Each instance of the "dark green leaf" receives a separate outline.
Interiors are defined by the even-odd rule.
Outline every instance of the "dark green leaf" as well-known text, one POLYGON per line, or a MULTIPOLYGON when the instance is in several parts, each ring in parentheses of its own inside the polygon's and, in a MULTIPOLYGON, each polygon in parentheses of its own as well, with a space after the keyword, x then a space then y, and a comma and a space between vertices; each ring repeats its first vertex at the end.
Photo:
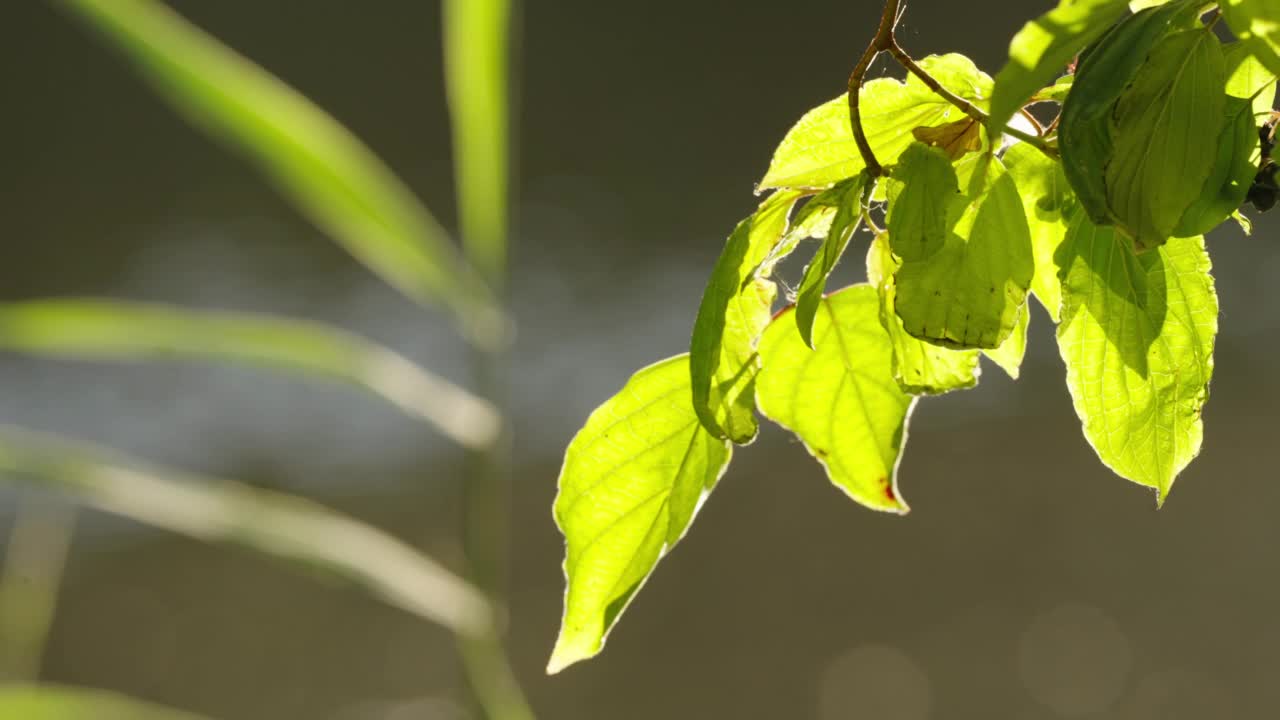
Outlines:
POLYGON ((1226 101, 1224 111, 1225 120, 1217 141, 1212 147, 1216 149, 1214 165, 1199 194, 1183 214, 1173 234, 1179 237, 1187 237, 1207 233, 1231 216, 1244 202, 1257 170, 1253 157, 1259 145, 1257 127, 1254 120, 1250 100, 1230 96, 1226 101))

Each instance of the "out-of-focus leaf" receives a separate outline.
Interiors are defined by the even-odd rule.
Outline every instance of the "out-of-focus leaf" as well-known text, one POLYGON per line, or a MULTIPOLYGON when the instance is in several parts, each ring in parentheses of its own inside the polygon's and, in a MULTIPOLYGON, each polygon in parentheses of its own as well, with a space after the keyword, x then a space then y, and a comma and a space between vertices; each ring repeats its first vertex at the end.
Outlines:
POLYGON ((730 237, 709 279, 694 326, 689 364, 691 374, 693 406, 704 428, 717 437, 743 444, 752 441, 757 433, 753 384, 759 366, 755 344, 770 319, 776 286, 769 278, 773 264, 778 258, 772 254, 786 231, 789 212, 800 194, 793 191, 779 191, 763 202, 757 212, 740 223, 730 237))
POLYGON ((0 687, 0 717, 15 720, 202 720, 202 716, 157 705, 116 693, 94 689, 42 684, 0 687))
POLYGON ((767 329, 759 345, 763 365, 757 381, 757 400, 761 413, 795 433, 826 470, 831 482, 859 503, 876 510, 905 514, 908 509, 897 490, 896 469, 906 435, 906 424, 915 400, 899 387, 892 374, 892 346, 879 318, 880 301, 876 290, 868 285, 858 285, 832 293, 822 300, 814 326, 815 349, 808 348, 798 334, 789 309, 779 314, 767 329))
POLYGON ((1254 115, 1260 116, 1272 110, 1276 95, 1276 74, 1267 69, 1251 52, 1248 44, 1241 42, 1232 42, 1223 48, 1227 76, 1226 91, 1229 96, 1251 100, 1254 115))
POLYGON ((491 279, 497 281, 506 273, 508 163, 508 46, 509 0, 447 0, 443 4, 444 20, 445 70, 452 123, 456 182, 461 233, 468 257, 491 279))
POLYGON ((689 402, 690 378, 687 355, 679 355, 638 371, 619 393, 595 410, 569 445, 559 480, 559 491, 554 507, 555 520, 566 538, 565 571, 567 586, 562 626, 547 669, 550 674, 600 653, 609 632, 659 561, 685 533, 695 514, 730 462, 732 446, 704 431, 689 402))
POLYGON ((893 277, 900 263, 892 254, 887 234, 881 234, 872 243, 867 256, 868 281, 880 291, 880 322, 888 333, 893 351, 893 375, 903 391, 914 395, 927 394, 934 395, 976 386, 980 374, 978 350, 954 350, 919 340, 906 332, 895 310, 896 290, 893 277))
MULTIPOLYGON (((890 222, 889 244, 902 263, 894 277, 897 292, 894 305, 906 331, 914 337, 953 348, 998 348, 1014 329, 1034 273, 1034 260, 1025 212, 1016 185, 998 159, 983 154, 969 166, 968 194, 957 203, 951 195, 941 200, 930 210, 935 216, 931 222, 936 226, 938 217, 944 217, 945 240, 941 247, 922 256, 908 237, 905 251, 890 222)), ((905 175, 898 200, 912 193, 916 175, 905 175)), ((902 211, 895 207, 891 212, 891 221, 902 211)))
POLYGON ((1063 104, 1069 94, 1074 83, 1075 75, 1066 75, 1059 78, 1051 85, 1041 89, 1031 98, 1031 102, 1039 102, 1050 101, 1063 104))
POLYGON ((1030 289, 1056 322, 1060 321, 1061 293, 1055 255, 1066 234, 1067 227, 1066 212, 1073 197, 1060 164, 1026 143, 1017 143, 1007 150, 1002 159, 1015 181, 1022 201, 1030 232, 1035 268, 1030 289))
POLYGON ((148 466, 96 447, 8 427, 0 427, 0 475, 30 480, 55 489, 92 507, 200 540, 232 542, 260 552, 300 562, 363 586, 390 604, 437 623, 460 635, 484 637, 493 632, 493 612, 482 594, 437 562, 377 529, 298 497, 262 490, 231 481, 201 478, 148 466))
MULTIPOLYGON (((1220 154, 1215 142, 1223 128, 1226 74, 1220 41, 1208 28, 1175 33, 1156 44, 1130 85, 1119 97, 1112 115, 1113 150, 1104 172, 1110 216, 1124 234, 1131 237, 1140 250, 1159 246, 1172 236, 1184 214, 1199 198, 1220 154)), ((1232 152, 1223 164, 1225 174, 1236 174, 1232 152)))
POLYGON ((1130 481, 1158 489, 1158 502, 1164 501, 1175 478, 1200 451, 1203 431, 1201 415, 1213 369, 1213 349, 1217 326, 1218 304, 1202 237, 1173 239, 1156 250, 1138 255, 1112 228, 1095 226, 1077 211, 1062 249, 1063 317, 1058 330, 1059 348, 1067 369, 1067 382, 1086 437, 1106 465, 1130 481))
POLYGON ((1145 9, 1123 20, 1081 55, 1072 89, 1063 106, 1058 138, 1064 172, 1081 203, 1095 224, 1112 223, 1104 177, 1113 152, 1112 130, 1114 105, 1130 85, 1152 49, 1161 39, 1194 18, 1196 0, 1179 0, 1170 4, 1145 9))
MULTIPOLYGON (((759 185, 760 189, 783 187, 800 188, 822 188, 859 173, 865 166, 851 131, 847 95, 841 95, 807 113, 788 133, 775 152, 769 169, 759 185)), ((913 76, 909 76, 905 83, 889 78, 874 79, 864 84, 859 97, 863 127, 871 147, 882 164, 893 164, 914 139, 907 131, 914 128, 939 126, 960 119, 964 114, 913 76)), ((919 64, 947 89, 981 107, 986 107, 992 80, 961 54, 924 57, 919 64)))
POLYGON ((85 299, 52 299, 0 304, 0 349, 32 353, 115 360, 167 360, 177 357, 242 362, 280 370, 329 377, 356 385, 382 396, 412 416, 430 422, 450 438, 469 448, 484 448, 497 436, 501 421, 492 405, 442 378, 431 373, 396 352, 355 335, 325 324, 253 313, 191 310, 159 304, 85 299))
POLYGON ((795 314, 798 330, 806 345, 813 346, 812 334, 814 319, 825 290, 827 279, 842 255, 857 229, 862 217, 862 200, 866 184, 872 181, 865 173, 861 173, 851 181, 842 184, 843 194, 838 198, 836 211, 823 244, 804 272, 797 299, 795 314))
POLYGON ((124 52, 166 100, 197 127, 236 148, 261 167, 302 213, 382 278, 413 299, 425 303, 442 302, 453 310, 461 325, 473 340, 488 345, 500 342, 506 325, 485 285, 459 255, 442 228, 416 198, 364 145, 322 110, 282 82, 153 0, 65 0, 62 5, 76 12, 124 52))
POLYGON ((1029 22, 1014 37, 1009 48, 1009 60, 996 76, 987 127, 994 136, 998 136, 1019 108, 1067 67, 1080 51, 1099 37, 1127 12, 1126 0, 1062 0, 1056 8, 1029 22))
POLYGON ((1223 17, 1234 35, 1249 47, 1250 52, 1256 56, 1273 74, 1280 75, 1280 0, 1223 0, 1219 4, 1223 17))

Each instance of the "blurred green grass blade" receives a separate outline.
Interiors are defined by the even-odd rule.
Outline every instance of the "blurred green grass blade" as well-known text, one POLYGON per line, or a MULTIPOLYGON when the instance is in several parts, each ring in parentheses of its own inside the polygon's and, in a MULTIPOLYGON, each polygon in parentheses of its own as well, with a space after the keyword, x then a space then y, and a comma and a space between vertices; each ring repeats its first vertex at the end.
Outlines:
POLYGON ((378 529, 296 496, 256 489, 237 482, 197 477, 147 466, 94 446, 0 425, 0 475, 33 480, 64 493, 89 506, 204 541, 227 541, 313 567, 361 585, 392 605, 439 624, 462 636, 486 637, 492 630, 492 611, 482 593, 438 563, 378 529))
POLYGON ((496 286, 506 274, 506 245, 508 214, 508 32, 510 17, 510 0, 445 0, 443 6, 446 79, 452 123, 459 216, 463 240, 469 258, 496 286))
MULTIPOLYGON (((51 502, 48 498, 22 497, 14 506, 13 520, 0 566, 0 684, 31 682, 38 678, 48 638, 58 603, 59 591, 76 523, 76 509, 63 502, 51 502)), ((0 712, 0 718, 9 717, 0 712)))
POLYGON ((0 718, 16 720, 203 720, 203 716, 164 707, 116 693, 95 689, 43 684, 39 685, 17 685, 0 688, 0 718))
POLYGON ((154 0, 62 0, 63 5, 88 21, 123 51, 163 96, 194 125, 235 147, 259 165, 301 212, 378 275, 412 299, 424 303, 442 302, 453 310, 470 339, 488 345, 497 343, 505 329, 490 293, 472 268, 466 265, 440 225, 405 186, 358 139, 305 97, 154 0))
POLYGON ((348 382, 382 396, 411 416, 427 421, 462 446, 478 449, 485 447, 499 434, 501 419, 490 403, 435 375, 392 350, 327 324, 253 313, 186 309, 160 304, 88 299, 52 299, 0 304, 0 349, 43 354, 118 360, 193 358, 242 362, 285 371, 323 376, 348 382))

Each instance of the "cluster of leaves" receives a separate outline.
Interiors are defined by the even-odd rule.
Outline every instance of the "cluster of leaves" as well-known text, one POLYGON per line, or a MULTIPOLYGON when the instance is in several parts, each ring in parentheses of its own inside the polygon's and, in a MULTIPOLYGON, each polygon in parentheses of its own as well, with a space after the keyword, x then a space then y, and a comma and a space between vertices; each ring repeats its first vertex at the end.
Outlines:
POLYGON ((599 652, 609 631, 661 557, 677 543, 729 464, 733 447, 755 439, 760 414, 794 433, 848 497, 876 511, 907 512, 895 475, 918 398, 974 387, 983 354, 1016 379, 1025 348, 1032 295, 1054 320, 1067 383, 1086 438, 1104 463, 1122 477, 1155 489, 1159 503, 1199 449, 1219 311, 1203 233, 1238 214, 1265 158, 1257 120, 1270 114, 1280 62, 1280 5, 1271 0, 1136 2, 1121 0, 1070 0, 1025 26, 1012 40, 1009 61, 993 80, 960 54, 910 60, 891 36, 899 3, 890 0, 870 54, 889 49, 911 72, 906 80, 852 78, 849 92, 806 113, 781 142, 759 187, 772 192, 732 233, 714 269, 697 315, 689 352, 644 368, 592 414, 567 449, 553 515, 567 540, 565 617, 548 669, 553 672, 599 652), (827 278, 862 226, 872 230, 866 282, 827 293, 827 278), (820 241, 792 302, 776 314, 775 265, 812 237, 820 241), (1028 107, 1061 110, 1042 127, 1028 107), (1221 19, 1236 39, 1223 43, 1221 19))

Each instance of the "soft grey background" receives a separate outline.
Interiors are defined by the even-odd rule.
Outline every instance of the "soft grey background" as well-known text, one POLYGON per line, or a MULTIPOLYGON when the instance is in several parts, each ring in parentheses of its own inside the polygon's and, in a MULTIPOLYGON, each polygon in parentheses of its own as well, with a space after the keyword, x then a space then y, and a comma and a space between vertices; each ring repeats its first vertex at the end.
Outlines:
MULTIPOLYGON (((1280 226, 1263 217, 1251 239, 1226 226, 1211 237, 1223 318, 1203 452, 1158 514, 1151 494, 1111 475, 1093 457, 1074 420, 1047 317, 1037 309, 1023 379, 1015 384, 988 366, 979 390, 920 403, 900 476, 912 515, 880 517, 845 500, 792 440, 773 427, 738 457, 691 533, 646 587, 599 659, 550 679, 541 673, 559 621, 561 542, 549 515, 560 454, 576 426, 636 368, 684 349, 704 279, 729 229, 755 205, 751 190, 778 139, 806 109, 839 93, 878 16, 878 2, 542 1, 523 4, 517 222, 513 273, 519 336, 513 382, 516 440, 512 643, 517 669, 543 719, 709 718, 921 720, 928 718, 1202 719, 1272 716, 1280 704, 1276 564, 1280 508, 1274 437, 1280 392, 1273 380, 1280 301, 1280 226)), ((103 295, 285 312, 333 321, 394 345, 458 381, 466 378, 465 353, 446 325, 395 296, 302 221, 249 166, 184 126, 100 43, 44 2, 16 0, 0 7, 0 248, 0 296, 103 295)), ((450 637, 359 593, 241 550, 201 545, 92 513, 79 528, 43 673, 48 680, 113 688, 225 718, 447 720, 463 717, 450 637)), ((238 369, 197 365, 107 366, 0 356, 0 421, 82 436, 164 462, 305 494, 384 527, 440 557, 455 561, 460 454, 439 438, 357 392, 238 369)), ((441 80, 438 3, 406 0, 274 2, 182 0, 179 10, 306 93, 363 138, 451 223, 449 135, 441 80)), ((1050 2, 912 1, 901 38, 911 53, 962 51, 993 73, 1015 28, 1050 2)), ((6 530, 17 494, 0 494, 0 533, 6 530)))

